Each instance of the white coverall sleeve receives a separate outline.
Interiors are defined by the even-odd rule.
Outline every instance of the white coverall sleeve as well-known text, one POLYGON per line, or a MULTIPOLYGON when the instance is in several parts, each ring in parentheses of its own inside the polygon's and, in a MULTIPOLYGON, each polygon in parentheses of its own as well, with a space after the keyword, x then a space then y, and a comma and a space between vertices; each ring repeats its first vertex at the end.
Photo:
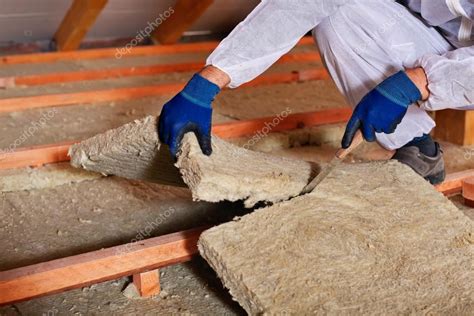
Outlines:
MULTIPOLYGON (((423 109, 430 110, 439 110, 449 108, 471 108, 474 104, 474 46, 460 48, 446 53, 440 56, 432 54, 426 55, 418 60, 417 65, 423 68, 427 76, 430 93, 428 100, 420 104, 423 109)), ((458 36, 458 43, 472 43, 471 39, 474 17, 474 6, 471 0, 426 0, 421 2, 421 13, 424 19, 433 26, 437 26, 457 18, 461 20, 458 36)), ((462 46, 470 46, 465 44, 462 46)))
POLYGON ((449 108, 465 108, 474 104, 474 46, 472 47, 467 47, 448 52, 440 56, 432 54, 423 56, 419 61, 418 65, 423 68, 427 76, 430 95, 427 101, 420 104, 422 109, 434 111, 449 108))
POLYGON ((207 65, 213 65, 228 74, 231 79, 229 87, 234 88, 255 78, 267 69, 283 55, 296 45, 300 38, 317 25, 320 21, 331 13, 348 0, 298 0, 264 0, 250 13, 248 17, 235 28, 220 44, 207 60, 207 65))

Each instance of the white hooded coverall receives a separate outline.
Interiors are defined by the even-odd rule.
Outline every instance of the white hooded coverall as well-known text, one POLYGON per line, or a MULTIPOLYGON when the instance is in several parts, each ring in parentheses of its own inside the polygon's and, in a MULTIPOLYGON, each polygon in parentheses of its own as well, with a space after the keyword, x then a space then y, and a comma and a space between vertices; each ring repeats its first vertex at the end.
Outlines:
POLYGON ((413 139, 431 131, 436 124, 424 110, 438 110, 448 108, 468 108, 474 104, 474 42, 471 34, 474 17, 474 0, 402 0, 398 1, 390 0, 263 0, 231 33, 208 58, 207 63, 220 69, 231 77, 230 87, 234 88, 257 77, 293 47, 308 31, 313 30, 324 62, 337 86, 351 105, 355 106, 375 86, 394 73, 409 68, 423 67, 428 77, 430 96, 426 101, 409 107, 407 114, 393 134, 377 134, 377 141, 387 149, 398 149, 413 139))

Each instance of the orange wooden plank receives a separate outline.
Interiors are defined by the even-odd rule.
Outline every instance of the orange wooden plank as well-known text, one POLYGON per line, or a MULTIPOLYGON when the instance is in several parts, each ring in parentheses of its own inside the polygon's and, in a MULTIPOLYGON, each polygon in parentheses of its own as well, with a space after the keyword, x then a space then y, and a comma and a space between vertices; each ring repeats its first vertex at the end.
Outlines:
MULTIPOLYGON (((69 160, 67 154, 69 146, 80 141, 65 142, 65 143, 45 145, 19 149, 8 153, 4 153, 0 157, 0 169, 7 169, 41 165, 69 160)), ((305 127, 344 122, 349 118, 351 111, 349 108, 340 108, 311 112, 290 114, 282 120, 271 130, 272 132, 288 130, 305 127)), ((214 125, 212 130, 215 135, 224 138, 234 138, 253 134, 261 130, 271 123, 275 117, 266 117, 257 119, 223 123, 214 125)))
POLYGON ((68 61, 92 59, 114 58, 161 55, 167 55, 179 53, 190 53, 207 52, 216 48, 218 43, 213 41, 211 42, 205 42, 186 44, 179 44, 167 46, 160 46, 156 45, 152 46, 138 46, 128 50, 121 52, 121 48, 114 48, 92 49, 82 50, 76 51, 56 52, 30 54, 14 55, 0 57, 0 64, 22 64, 26 63, 30 64, 37 63, 47 63, 61 61, 68 61))
POLYGON ((436 186, 436 189, 446 195, 451 195, 461 193, 462 189, 462 181, 474 177, 474 169, 470 169, 464 171, 448 174, 444 182, 436 186))
POLYGON ((169 17, 153 32, 152 37, 160 43, 163 44, 174 44, 181 38, 183 33, 196 22, 213 3, 215 0, 202 0, 198 1, 194 0, 178 0, 172 9, 173 11, 170 17, 169 17))
POLYGON ((55 43, 59 51, 69 51, 78 49, 82 40, 92 26, 107 3, 107 0, 74 0, 71 6, 67 12, 54 36, 55 43))
POLYGON ((160 286, 160 280, 159 269, 138 273, 133 275, 133 282, 139 293, 141 297, 145 297, 145 298, 153 296, 159 294, 161 289, 160 286))
POLYGON ((201 233, 206 228, 198 228, 180 232, 96 251, 6 271, 0 272, 0 306, 59 292, 119 278, 181 262, 188 261, 197 251, 197 241, 201 233))
MULTIPOLYGON (((68 106, 68 105, 97 103, 140 98, 151 96, 166 95, 177 93, 184 87, 184 83, 174 83, 172 84, 164 84, 136 87, 119 88, 103 90, 89 91, 72 93, 32 96, 0 99, 0 112, 15 112, 38 108, 68 106)), ((246 86, 252 86, 301 81, 326 79, 328 76, 325 70, 321 69, 305 70, 296 72, 288 73, 264 75, 245 85, 246 86)))
POLYGON ((300 82, 316 80, 324 80, 329 78, 329 75, 325 69, 311 69, 307 70, 296 71, 289 73, 283 73, 271 74, 263 76, 258 77, 250 82, 247 83, 241 86, 243 87, 251 87, 265 85, 277 84, 281 83, 300 82))
MULTIPOLYGON (((272 132, 285 131, 301 128, 321 125, 345 122, 349 119, 352 112, 352 108, 338 108, 334 109, 331 109, 319 111, 290 114, 270 129, 272 132)), ((253 134, 261 130, 273 122, 275 116, 262 118, 257 119, 231 122, 219 124, 215 124, 212 129, 213 133, 222 138, 235 138, 253 134)))
POLYGON ((31 75, 21 76, 14 78, 14 84, 32 86, 58 83, 106 79, 136 76, 143 76, 177 72, 196 71, 200 69, 205 65, 201 62, 191 62, 189 63, 144 66, 134 67, 127 67, 108 69, 92 70, 73 72, 56 73, 36 75, 31 75))
MULTIPOLYGON (((190 53, 207 52, 211 51, 217 47, 220 42, 212 41, 207 42, 203 42, 182 44, 166 45, 138 46, 130 49, 122 48, 114 48, 92 49, 73 51, 40 53, 4 56, 0 57, 0 65, 4 64, 43 63, 47 63, 59 61, 69 61, 91 59, 111 58, 134 57, 140 56, 163 55, 182 53, 190 53)), ((307 45, 314 44, 313 37, 304 37, 299 41, 298 45, 307 45)))
POLYGON ((120 88, 103 90, 69 93, 22 97, 5 99, 0 99, 0 112, 13 112, 22 111, 30 109, 49 107, 57 107, 78 104, 86 104, 106 102, 122 100, 127 100, 152 96, 165 95, 177 93, 185 86, 182 83, 165 84, 135 87, 120 88))
POLYGON ((471 178, 464 179, 462 182, 462 195, 464 199, 464 204, 470 207, 474 207, 474 177, 469 177, 471 178))
MULTIPOLYGON (((144 76, 178 72, 197 71, 206 65, 202 62, 188 62, 186 63, 168 64, 144 66, 115 68, 109 69, 90 70, 70 72, 42 74, 36 75, 29 75, 14 77, 0 78, 0 86, 10 87, 16 85, 34 86, 38 85, 71 82, 90 80, 95 80, 126 77, 133 76, 144 76)), ((319 53, 313 52, 308 53, 298 53, 286 55, 281 58, 277 63, 304 62, 315 62, 320 61, 319 53)))
POLYGON ((315 52, 305 52, 301 53, 292 53, 284 55, 277 61, 277 63, 281 63, 300 62, 319 62, 321 61, 321 57, 319 53, 315 52))
POLYGON ((0 169, 9 169, 33 166, 40 166, 44 164, 55 162, 69 161, 67 154, 69 147, 76 142, 63 142, 58 144, 43 145, 18 149, 14 151, 0 153, 0 169))
POLYGON ((315 41, 313 37, 311 36, 305 36, 303 37, 299 40, 299 41, 297 45, 310 45, 315 44, 315 41))

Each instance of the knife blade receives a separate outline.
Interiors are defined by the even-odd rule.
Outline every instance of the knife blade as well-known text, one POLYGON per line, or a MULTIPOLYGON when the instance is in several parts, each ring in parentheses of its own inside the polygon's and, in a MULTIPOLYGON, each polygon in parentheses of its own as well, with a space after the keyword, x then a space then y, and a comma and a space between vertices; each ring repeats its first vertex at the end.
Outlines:
POLYGON ((358 130, 351 144, 348 148, 344 149, 340 149, 336 152, 335 156, 323 169, 311 182, 304 187, 300 195, 303 195, 312 192, 335 168, 352 152, 360 145, 363 143, 364 139, 362 134, 360 130, 358 130))

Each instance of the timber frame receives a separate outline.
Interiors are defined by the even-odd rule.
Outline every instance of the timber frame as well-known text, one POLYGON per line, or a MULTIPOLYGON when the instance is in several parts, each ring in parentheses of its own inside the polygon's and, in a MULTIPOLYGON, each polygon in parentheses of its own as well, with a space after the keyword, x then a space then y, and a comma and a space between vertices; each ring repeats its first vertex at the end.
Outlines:
POLYGON ((108 2, 108 0, 74 0, 71 6, 67 12, 54 36, 57 48, 60 51, 69 51, 78 49, 82 40, 108 2))

